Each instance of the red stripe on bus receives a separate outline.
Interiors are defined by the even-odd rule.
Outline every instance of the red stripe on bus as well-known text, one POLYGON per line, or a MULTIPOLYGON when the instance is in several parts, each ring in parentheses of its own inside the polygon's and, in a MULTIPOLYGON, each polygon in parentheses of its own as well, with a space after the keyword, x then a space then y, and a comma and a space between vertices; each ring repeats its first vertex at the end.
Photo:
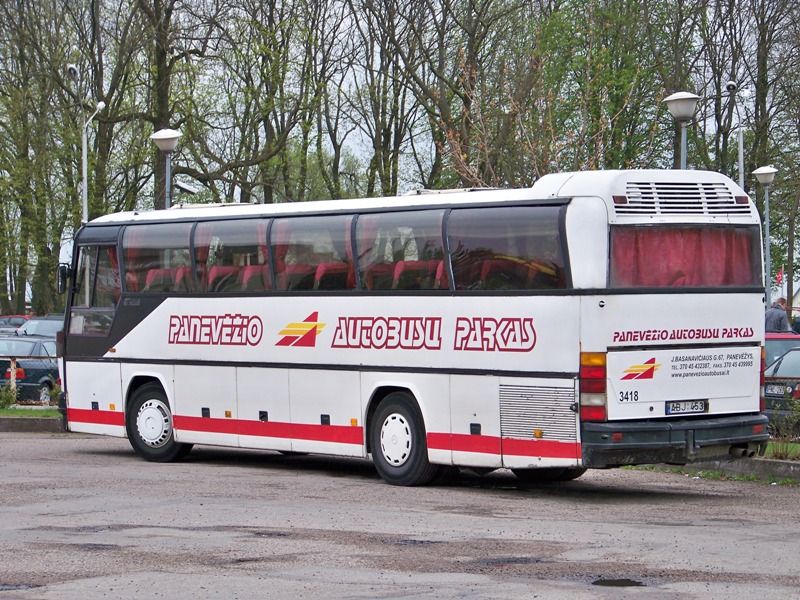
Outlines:
POLYGON ((363 445, 363 428, 351 426, 297 424, 277 422, 268 422, 182 416, 178 415, 173 417, 175 428, 180 430, 230 434, 324 442, 363 445))
POLYGON ((521 456, 576 459, 581 458, 580 444, 572 442, 563 442, 548 440, 524 440, 491 436, 459 434, 429 433, 427 439, 428 449, 479 453, 496 455, 521 456))
POLYGON ((67 410, 67 419, 69 422, 120 426, 125 426, 124 415, 121 411, 94 410, 69 408, 67 410))
POLYGON ((458 434, 433 433, 428 433, 427 438, 428 449, 447 450, 488 454, 501 455, 500 437, 491 436, 458 434))
POLYGON ((198 431, 203 432, 225 434, 238 434, 238 421, 231 419, 222 419, 216 418, 173 415, 173 425, 176 430, 198 431))
POLYGON ((521 456, 578 459, 581 458, 581 451, 580 444, 576 442, 564 442, 549 440, 526 440, 507 438, 503 438, 502 442, 504 455, 513 456, 521 456))

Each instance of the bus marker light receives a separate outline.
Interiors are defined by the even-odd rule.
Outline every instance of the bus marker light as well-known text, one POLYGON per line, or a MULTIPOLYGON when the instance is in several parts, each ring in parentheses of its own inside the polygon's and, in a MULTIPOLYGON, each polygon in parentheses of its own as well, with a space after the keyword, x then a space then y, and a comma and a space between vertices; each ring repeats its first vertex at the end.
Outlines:
POLYGON ((627 196, 623 195, 613 195, 612 198, 615 205, 623 205, 628 204, 628 200, 627 196))
POLYGON ((543 437, 543 433, 541 429, 538 429, 534 430, 534 437, 538 439, 540 439, 543 437))
POLYGON ((357 427, 358 425, 358 419, 356 418, 351 418, 350 423, 351 426, 353 427, 357 427))
POLYGON ((111 411, 115 411, 115 403, 114 405, 113 403, 109 405, 109 410, 111 411))
POLYGON ((230 410, 226 410, 225 413, 225 417, 227 418, 231 418, 232 416, 232 412, 230 410))
POLYGON ((750 200, 748 196, 744 195, 739 195, 735 196, 735 203, 738 204, 748 204, 750 200))
POLYGON ((754 425, 753 428, 753 433, 756 434, 762 434, 764 431, 764 426, 762 425, 754 425))
POLYGON ((623 436, 624 435, 620 432, 613 432, 611 438, 612 442, 622 442, 623 436))

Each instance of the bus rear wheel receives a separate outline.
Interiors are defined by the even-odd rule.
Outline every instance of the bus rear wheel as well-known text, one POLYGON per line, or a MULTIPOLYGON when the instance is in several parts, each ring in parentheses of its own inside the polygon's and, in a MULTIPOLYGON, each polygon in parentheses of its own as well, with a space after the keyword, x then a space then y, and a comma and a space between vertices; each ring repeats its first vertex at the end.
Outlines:
POLYGON ((375 412, 370 431, 372 459, 379 474, 388 484, 402 486, 416 486, 428 484, 439 472, 438 466, 430 463, 427 454, 426 432, 414 398, 406 392, 393 392, 382 401, 375 412))
POLYGON ((563 468, 557 467, 553 468, 517 469, 512 469, 512 471, 517 478, 528 483, 550 483, 570 481, 578 478, 584 474, 587 469, 575 467, 563 468))
POLYGON ((174 438, 172 414, 165 393, 158 384, 146 384, 134 392, 126 413, 126 429, 129 441, 135 452, 144 459, 151 462, 169 462, 178 460, 186 455, 192 448, 191 444, 177 443, 174 438))

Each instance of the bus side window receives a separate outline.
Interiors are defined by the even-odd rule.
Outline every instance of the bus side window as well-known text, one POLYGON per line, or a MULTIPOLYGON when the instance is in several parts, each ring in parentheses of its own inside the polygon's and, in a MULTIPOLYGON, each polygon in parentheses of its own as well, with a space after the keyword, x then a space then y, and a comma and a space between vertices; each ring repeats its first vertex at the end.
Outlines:
POLYGON ((196 269, 201 291, 216 294, 225 294, 252 291, 263 291, 271 289, 271 279, 266 242, 267 221, 263 220, 240 220, 218 221, 201 223, 195 228, 194 241, 196 269))
POLYGON ((355 289, 355 275, 350 246, 350 231, 352 216, 348 215, 303 217, 277 219, 272 229, 270 245, 275 257, 277 288, 284 291, 324 290, 329 291, 355 289))
POLYGON ((389 213, 359 216, 356 229, 356 245, 362 286, 367 290, 420 290, 447 289, 448 283, 444 271, 444 255, 441 234, 442 210, 389 213))
POLYGON ((514 207, 458 209, 452 211, 448 220, 447 230, 456 290, 528 290, 561 289, 566 287, 565 269, 558 224, 559 207, 544 206, 540 207, 514 207))
POLYGON ((192 223, 162 223, 127 226, 123 236, 123 264, 125 271, 126 292, 172 293, 177 292, 190 292, 195 290, 195 277, 189 247, 189 241, 192 223))

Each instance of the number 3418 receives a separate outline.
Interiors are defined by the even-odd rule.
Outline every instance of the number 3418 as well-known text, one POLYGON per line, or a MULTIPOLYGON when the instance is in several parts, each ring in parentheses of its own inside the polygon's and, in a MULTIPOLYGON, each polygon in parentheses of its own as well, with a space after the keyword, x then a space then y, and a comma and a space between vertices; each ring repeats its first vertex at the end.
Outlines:
POLYGON ((619 394, 619 402, 638 402, 639 398, 638 391, 620 391, 619 394))

